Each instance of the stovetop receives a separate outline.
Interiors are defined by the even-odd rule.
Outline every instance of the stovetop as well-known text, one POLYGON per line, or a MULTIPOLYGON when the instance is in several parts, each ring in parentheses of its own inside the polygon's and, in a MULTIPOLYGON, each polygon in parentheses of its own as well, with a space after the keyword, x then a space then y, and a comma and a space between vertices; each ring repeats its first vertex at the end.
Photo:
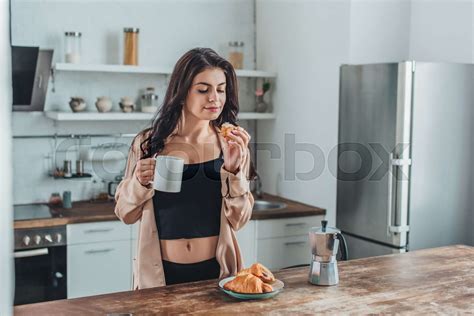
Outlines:
POLYGON ((43 219, 58 217, 58 215, 53 215, 49 206, 44 204, 27 204, 23 205, 14 205, 14 221, 22 220, 43 219))
MULTIPOLYGON (((14 229, 14 238, 15 250, 24 250, 44 247, 61 246, 66 245, 66 228, 65 225, 49 227, 41 227, 22 229, 14 229)), ((47 219, 61 216, 53 211, 48 205, 42 204, 25 204, 23 205, 14 205, 14 220, 17 221, 28 220, 47 219)))

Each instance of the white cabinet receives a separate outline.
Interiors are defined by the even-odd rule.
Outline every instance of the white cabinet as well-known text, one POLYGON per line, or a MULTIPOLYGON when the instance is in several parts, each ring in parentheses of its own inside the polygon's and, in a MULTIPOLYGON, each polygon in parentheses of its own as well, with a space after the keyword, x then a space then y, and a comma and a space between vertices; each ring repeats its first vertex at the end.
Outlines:
POLYGON ((236 232, 236 237, 238 242, 242 257, 243 261, 243 267, 247 268, 252 264, 256 262, 256 231, 255 233, 256 221, 251 220, 245 226, 236 232))
POLYGON ((99 242, 121 240, 130 240, 130 235, 131 233, 130 226, 124 224, 118 221, 105 221, 103 222, 84 223, 76 224, 71 224, 67 225, 67 245, 90 243, 93 242, 99 242))
POLYGON ((305 217, 300 217, 279 219, 263 220, 256 221, 256 226, 257 240, 256 244, 257 261, 263 264, 272 270, 276 270, 300 264, 309 264, 311 257, 311 250, 309 244, 309 239, 308 234, 311 227, 319 226, 323 216, 309 216, 305 217))
POLYGON ((299 217, 276 219, 261 220, 257 221, 257 225, 258 239, 262 239, 280 237, 304 235, 308 236, 310 228, 316 226, 320 226, 321 220, 324 218, 321 216, 306 216, 304 217, 299 217))
POLYGON ((258 240, 258 252, 257 261, 263 264, 271 270, 277 270, 286 267, 302 264, 310 264, 311 252, 309 245, 308 235, 301 235, 303 236, 281 237, 258 240))
POLYGON ((86 223, 80 224, 71 224, 67 226, 67 236, 68 240, 67 257, 67 276, 68 298, 72 298, 130 290, 131 286, 130 282, 132 269, 131 264, 131 227, 118 221, 111 221, 109 222, 86 223))
POLYGON ((67 265, 68 271, 68 298, 72 298, 109 293, 130 290, 131 267, 130 256, 130 240, 124 241, 112 241, 89 244, 85 244, 68 246, 68 261, 67 265))

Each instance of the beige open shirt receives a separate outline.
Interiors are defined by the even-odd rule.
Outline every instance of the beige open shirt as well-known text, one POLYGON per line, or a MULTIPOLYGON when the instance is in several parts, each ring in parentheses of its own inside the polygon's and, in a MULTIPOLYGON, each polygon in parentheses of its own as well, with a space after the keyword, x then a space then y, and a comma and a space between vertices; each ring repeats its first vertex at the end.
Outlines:
MULTIPOLYGON (((145 137, 142 132, 135 139, 130 149, 124 178, 117 188, 115 196, 116 203, 115 212, 119 219, 126 224, 133 224, 139 221, 139 231, 137 241, 137 256, 133 260, 133 289, 141 289, 166 285, 162 263, 161 252, 154 212, 153 201, 154 189, 146 187, 141 185, 135 175, 135 166, 141 155, 140 145, 145 137)), ((240 250, 236 239, 235 232, 244 226, 250 219, 254 202, 253 196, 249 191, 249 182, 247 178, 250 164, 250 153, 248 149, 237 174, 233 174, 225 170, 223 165, 220 170, 222 199, 220 229, 216 253, 216 258, 220 265, 220 279, 235 274, 242 269, 242 260, 240 250)), ((219 145, 223 148, 222 141, 219 145)))

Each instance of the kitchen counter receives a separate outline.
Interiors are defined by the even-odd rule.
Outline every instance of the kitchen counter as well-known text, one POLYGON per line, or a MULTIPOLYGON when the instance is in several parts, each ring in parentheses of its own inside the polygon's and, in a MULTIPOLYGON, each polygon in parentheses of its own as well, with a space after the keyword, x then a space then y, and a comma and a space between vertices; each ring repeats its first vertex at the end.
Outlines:
POLYGON ((336 286, 325 287, 312 285, 307 282, 309 268, 297 268, 279 271, 274 275, 285 283, 285 289, 274 298, 265 300, 241 301, 228 296, 217 288, 217 280, 206 281, 82 298, 18 306, 14 310, 15 315, 104 315, 108 313, 133 313, 134 315, 164 313, 227 314, 254 314, 258 313, 289 314, 312 314, 322 312, 334 314, 345 313, 365 314, 370 313, 403 313, 420 314, 437 313, 448 314, 468 313, 474 311, 474 247, 458 245, 454 246, 422 250, 406 253, 339 262, 340 283, 336 286))
MULTIPOLYGON (((87 201, 73 202, 71 209, 57 208, 51 208, 50 212, 55 217, 42 219, 24 220, 14 221, 14 229, 20 229, 46 227, 64 225, 75 223, 79 223, 105 221, 118 220, 114 212, 115 202, 112 200, 102 202, 91 202, 87 201)), ((264 194, 262 199, 268 201, 283 202, 287 204, 286 208, 275 210, 257 211, 253 213, 251 219, 256 220, 295 217, 317 215, 325 215, 326 210, 318 207, 308 205, 269 194, 264 194)))

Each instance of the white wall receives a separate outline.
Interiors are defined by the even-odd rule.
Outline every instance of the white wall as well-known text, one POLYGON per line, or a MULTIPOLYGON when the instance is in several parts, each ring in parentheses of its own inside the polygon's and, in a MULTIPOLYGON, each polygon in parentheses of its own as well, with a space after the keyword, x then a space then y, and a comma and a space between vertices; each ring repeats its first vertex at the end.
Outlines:
POLYGON ((0 279, 0 315, 9 315, 13 314, 12 308, 13 302, 13 261, 12 250, 13 252, 12 186, 11 133, 10 107, 8 106, 12 101, 11 66, 11 54, 9 36, 9 4, 7 0, 0 0, 0 69, 3 69, 0 73, 0 176, 1 181, 0 190, 0 279))
MULTIPOLYGON (((254 69, 254 41, 253 0, 233 0, 229 1, 207 0, 188 1, 180 0, 138 1, 22 0, 12 0, 12 41, 14 45, 38 46, 55 50, 53 62, 63 62, 63 37, 65 31, 82 31, 82 62, 87 63, 120 63, 123 29, 127 26, 140 27, 139 64, 172 68, 179 57, 187 50, 197 46, 213 48, 223 56, 227 55, 227 43, 231 40, 245 41, 244 56, 244 68, 254 69)), ((50 169, 54 140, 50 139, 14 139, 14 203, 46 202, 51 193, 72 190, 73 201, 89 199, 103 189, 102 180, 109 181, 122 170, 126 161, 105 163, 103 167, 110 171, 105 178, 97 175, 95 184, 88 181, 55 180, 48 176, 50 169)), ((96 111, 94 103, 98 96, 106 95, 112 98, 114 104, 113 111, 120 111, 118 102, 122 96, 130 96, 138 100, 145 87, 153 85, 162 101, 167 84, 167 77, 155 75, 143 75, 58 72, 56 76, 54 93, 50 82, 44 110, 70 111, 68 104, 70 96, 81 96, 85 98, 89 111, 96 111)), ((136 133, 147 124, 126 122, 92 123, 55 123, 40 113, 13 113, 13 132, 15 136, 45 134, 77 134, 136 133)), ((254 80, 241 79, 241 109, 249 111, 253 106, 254 80)), ((91 141, 95 144, 113 142, 129 143, 130 139, 99 138, 91 141)), ((74 161, 78 155, 72 147, 65 157, 74 161)), ((86 169, 92 170, 92 163, 86 163, 86 169)), ((249 128, 245 121, 242 126, 249 128)), ((57 165, 62 166, 60 160, 57 165)))
POLYGON ((369 63, 397 62, 407 59, 409 54, 410 26, 410 16, 411 4, 410 0, 352 0, 350 7, 350 63, 356 64, 369 63))
POLYGON ((474 0, 412 0, 411 5, 410 50, 410 59, 422 61, 450 62, 463 63, 474 63, 474 0))
POLYGON ((305 146, 317 146, 320 150, 315 162, 310 154, 301 152, 297 153, 293 164, 288 156, 271 160, 268 150, 259 150, 258 167, 264 180, 263 187, 265 191, 328 209, 327 217, 331 226, 335 224, 336 179, 329 171, 329 167, 335 170, 336 160, 328 160, 329 152, 337 145, 339 68, 340 64, 349 62, 350 1, 346 0, 328 1, 281 1, 259 0, 257 4, 257 62, 258 68, 273 70, 278 73, 273 99, 277 119, 273 122, 261 122, 258 127, 258 141, 276 144, 283 154, 291 146, 285 146, 285 134, 295 135, 296 142, 310 144, 305 146), (323 172, 312 180, 292 179, 291 166, 298 173, 309 172, 314 166, 323 172), (285 168, 285 160, 290 167, 285 168))
MULTIPOLYGON (((328 159, 329 151, 337 145, 339 66, 343 63, 369 63, 394 62, 411 59, 428 61, 473 62, 473 0, 436 0, 432 1, 414 0, 350 0, 344 1, 316 0, 288 1, 257 0, 257 68, 276 71, 278 75, 273 100, 278 119, 273 122, 259 123, 258 142, 276 144, 284 151, 284 133, 295 134, 296 141, 314 144, 322 149, 323 155, 315 164, 324 166, 324 172, 316 179, 309 181, 298 180, 284 181, 284 158, 270 159, 269 151, 260 147, 258 165, 264 180, 264 190, 328 209, 329 222, 335 224, 336 179, 328 170, 328 166, 334 170, 337 162, 328 159)), ((309 171, 314 164, 309 154, 298 154, 296 158, 296 172, 309 171)))

